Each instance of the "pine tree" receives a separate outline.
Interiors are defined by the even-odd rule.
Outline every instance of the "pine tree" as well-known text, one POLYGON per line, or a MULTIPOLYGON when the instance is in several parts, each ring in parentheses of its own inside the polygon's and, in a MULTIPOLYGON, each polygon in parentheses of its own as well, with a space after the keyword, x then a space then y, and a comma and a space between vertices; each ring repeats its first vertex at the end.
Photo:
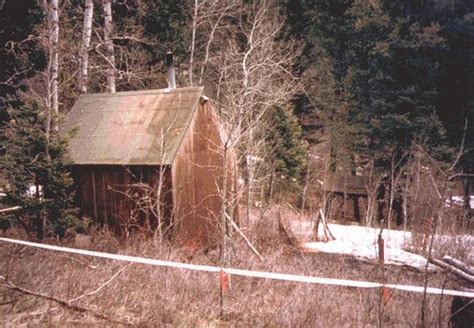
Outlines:
POLYGON ((10 119, 2 131, 2 147, 6 152, 0 159, 0 168, 4 171, 11 188, 7 192, 7 203, 21 206, 21 210, 16 214, 2 219, 15 223, 21 224, 28 232, 40 239, 50 236, 63 236, 68 229, 75 229, 80 227, 80 222, 77 217, 77 210, 74 206, 74 192, 72 186, 73 181, 68 170, 69 163, 66 154, 67 141, 56 133, 51 134, 48 141, 46 130, 46 119, 43 114, 44 110, 36 103, 30 103, 18 108, 8 108, 10 119))
POLYGON ((418 1, 414 3, 403 1, 369 1, 365 0, 343 1, 318 1, 288 0, 283 2, 288 9, 299 8, 300 18, 290 16, 290 32, 300 38, 305 45, 302 59, 298 67, 300 74, 306 82, 306 94, 300 96, 295 104, 297 113, 306 127, 306 136, 320 135, 322 129, 331 143, 331 161, 352 171, 355 165, 354 158, 372 159, 382 171, 388 169, 393 152, 402 153, 410 148, 413 140, 422 140, 446 160, 447 154, 445 130, 436 110, 440 78, 440 58, 446 47, 441 31, 429 9, 430 1, 418 1))
MULTIPOLYGON (((39 4, 35 1, 31 0, 19 0, 17 1, 3 1, 3 6, 0 6, 0 59, 2 57, 0 73, 0 125, 8 119, 7 108, 9 104, 14 105, 18 104, 15 94, 20 89, 25 89, 20 87, 24 79, 32 76, 35 71, 25 68, 18 55, 15 43, 26 39, 34 30, 34 25, 41 21, 43 14, 39 4)), ((39 50, 33 47, 28 47, 28 59, 31 63, 31 67, 42 67, 44 63, 42 56, 39 50)))
POLYGON ((350 13, 356 23, 352 51, 349 61, 351 69, 346 82, 349 104, 349 124, 358 128, 359 139, 361 143, 355 151, 368 155, 375 160, 375 164, 382 169, 387 169, 394 153, 402 154, 411 148, 413 141, 422 141, 436 153, 446 155, 446 144, 445 131, 436 113, 436 104, 440 74, 439 54, 443 52, 445 45, 444 40, 440 35, 440 27, 429 19, 422 21, 416 14, 424 11, 424 6, 409 9, 413 17, 399 16, 381 3, 373 2, 368 7, 365 1, 356 1, 350 13))
POLYGON ((307 158, 307 145, 302 139, 302 129, 297 119, 288 108, 274 107, 269 113, 271 124, 267 136, 267 142, 271 147, 272 151, 271 162, 272 167, 270 189, 275 190, 283 190, 293 192, 298 192, 301 185, 302 174, 306 164, 307 158))

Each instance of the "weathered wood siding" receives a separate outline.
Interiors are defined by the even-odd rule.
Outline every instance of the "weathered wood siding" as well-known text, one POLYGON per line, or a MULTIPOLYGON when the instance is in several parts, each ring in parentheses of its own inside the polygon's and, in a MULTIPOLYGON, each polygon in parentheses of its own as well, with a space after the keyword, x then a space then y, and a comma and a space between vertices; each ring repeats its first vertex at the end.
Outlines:
MULTIPOLYGON (((209 104, 205 103, 199 106, 191 123, 188 133, 180 147, 172 166, 173 191, 175 199, 175 240, 188 246, 199 247, 218 243, 220 234, 219 222, 222 203, 221 191, 223 186, 224 158, 223 146, 220 134, 217 114, 209 104)), ((233 179, 229 176, 228 188, 233 188, 233 179)))
MULTIPOLYGON (((160 167, 156 166, 131 166, 127 167, 116 165, 75 165, 72 170, 77 190, 76 199, 81 212, 81 216, 92 218, 96 223, 108 225, 120 232, 128 226, 131 212, 134 208, 133 200, 127 195, 135 183, 140 182, 147 183, 152 187, 156 186, 160 177, 159 173, 160 167)), ((173 205, 171 187, 170 170, 166 169, 164 176, 164 184, 162 195, 165 206, 165 211, 164 218, 169 221, 173 205)), ((144 211, 138 221, 143 221, 148 218, 143 217, 145 212, 144 211)), ((151 221, 156 223, 156 217, 152 217, 151 221)))
MULTIPOLYGON (((199 247, 219 244, 221 237, 221 213, 223 201, 222 191, 225 173, 227 177, 227 197, 234 195, 236 184, 234 168, 231 164, 234 155, 229 151, 224 156, 223 136, 217 114, 210 104, 206 103, 198 105, 190 120, 189 125, 170 130, 169 133, 179 134, 185 132, 171 163, 165 166, 165 178, 161 202, 165 205, 163 219, 165 227, 171 224, 174 240, 181 244, 199 247)), ((136 203, 130 195, 136 194, 140 197, 140 192, 134 192, 138 182, 148 183, 152 188, 159 182, 160 165, 93 165, 85 164, 73 166, 73 175, 77 188, 77 202, 83 216, 91 217, 95 222, 113 227, 120 232, 132 225, 148 224, 151 219, 157 222, 157 217, 151 217, 151 212, 142 213, 137 217, 136 203)), ((236 220, 237 208, 232 215, 236 220)))

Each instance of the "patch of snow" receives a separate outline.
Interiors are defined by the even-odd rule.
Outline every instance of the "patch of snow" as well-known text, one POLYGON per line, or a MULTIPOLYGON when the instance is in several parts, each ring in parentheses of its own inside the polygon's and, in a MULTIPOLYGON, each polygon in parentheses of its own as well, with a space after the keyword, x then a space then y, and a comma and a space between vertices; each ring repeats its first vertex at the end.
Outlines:
MULTIPOLYGON (((377 241, 380 230, 374 228, 358 226, 333 224, 328 224, 329 229, 336 239, 328 242, 307 242, 303 244, 303 247, 308 250, 318 251, 328 253, 332 253, 350 255, 360 258, 374 260, 378 260, 378 245, 377 241)), ((425 267, 427 260, 422 256, 406 251, 402 249, 406 242, 411 239, 411 232, 407 232, 385 229, 382 234, 384 241, 384 252, 385 264, 406 265, 421 269, 425 267)), ((434 270, 437 268, 433 265, 429 264, 429 269, 434 270)), ((307 225, 309 223, 301 223, 307 225)))
POLYGON ((34 185, 30 185, 27 191, 26 192, 26 196, 29 197, 36 197, 37 193, 39 195, 39 199, 43 199, 43 186, 41 185, 38 186, 34 185))
MULTIPOLYGON (((440 245, 445 245, 449 243, 452 245, 464 245, 461 247, 471 250, 474 250, 474 236, 470 235, 435 235, 434 242, 435 244, 440 245)), ((466 260, 471 263, 474 263, 474 252, 472 251, 471 252, 467 254, 467 256, 466 260)))
MULTIPOLYGON (((451 205, 462 206, 464 205, 464 197, 462 196, 451 196, 446 199, 445 200, 445 206, 449 208, 451 205)), ((469 205, 471 209, 474 209, 474 196, 469 196, 469 205)))

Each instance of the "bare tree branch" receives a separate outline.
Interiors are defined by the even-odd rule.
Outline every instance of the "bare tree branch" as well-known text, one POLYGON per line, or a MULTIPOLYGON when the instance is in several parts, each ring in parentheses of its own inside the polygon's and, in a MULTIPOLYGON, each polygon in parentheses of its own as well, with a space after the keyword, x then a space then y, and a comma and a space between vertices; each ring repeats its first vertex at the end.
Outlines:
POLYGON ((63 300, 49 295, 37 292, 31 290, 17 285, 12 282, 6 277, 0 275, 0 279, 5 281, 5 287, 11 290, 20 292, 21 293, 41 298, 55 302, 68 309, 76 311, 85 313, 89 313, 98 318, 108 321, 108 322, 130 326, 133 325, 129 322, 125 321, 117 320, 94 310, 72 304, 68 301, 63 300))

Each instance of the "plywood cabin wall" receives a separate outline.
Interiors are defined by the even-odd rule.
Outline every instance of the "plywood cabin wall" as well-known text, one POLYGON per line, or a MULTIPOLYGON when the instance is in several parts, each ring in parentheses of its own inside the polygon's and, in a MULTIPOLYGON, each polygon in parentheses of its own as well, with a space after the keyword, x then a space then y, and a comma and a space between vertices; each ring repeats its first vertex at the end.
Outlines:
MULTIPOLYGON (((76 197, 81 216, 91 218, 97 223, 109 226, 121 234, 124 229, 129 227, 128 222, 131 212, 134 207, 133 201, 126 195, 127 189, 133 188, 133 184, 140 182, 149 183, 151 187, 156 186, 159 180, 159 166, 132 166, 126 167, 118 165, 75 165, 72 170, 74 180, 77 187, 77 192, 76 197)), ((162 195, 164 207, 164 219, 168 221, 170 220, 173 204, 171 188, 171 182, 170 169, 167 168, 164 174, 164 185, 162 195)), ((146 219, 144 211, 138 219, 142 222, 146 219)), ((151 216, 149 221, 156 224, 157 218, 151 216)))
POLYGON ((172 174, 175 203, 175 239, 178 243, 193 247, 198 247, 214 245, 220 241, 220 216, 223 198, 221 194, 224 173, 229 174, 228 181, 228 190, 233 189, 233 178, 228 166, 225 170, 223 145, 219 128, 218 117, 209 103, 200 104, 195 113, 187 134, 180 147, 172 166, 172 174))

